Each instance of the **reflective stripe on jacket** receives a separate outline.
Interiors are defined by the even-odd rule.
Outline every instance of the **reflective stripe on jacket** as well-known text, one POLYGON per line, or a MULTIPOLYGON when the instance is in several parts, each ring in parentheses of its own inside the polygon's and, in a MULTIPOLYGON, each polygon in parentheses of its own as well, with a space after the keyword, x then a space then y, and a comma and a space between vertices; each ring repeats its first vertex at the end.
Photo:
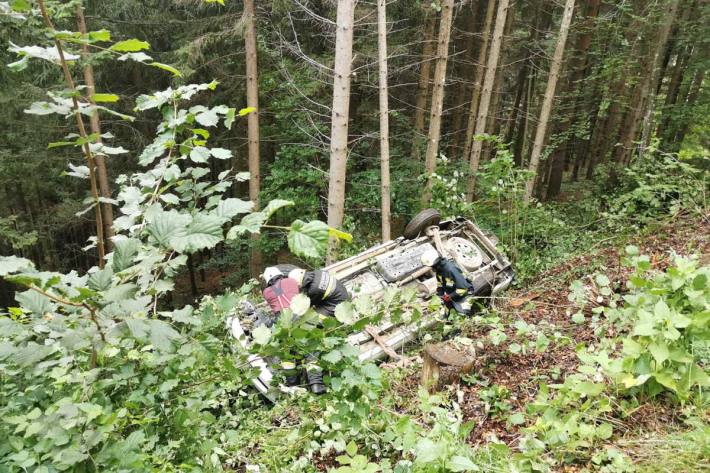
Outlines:
POLYGON ((308 296, 315 311, 324 315, 334 315, 335 307, 349 298, 349 294, 343 284, 326 271, 319 270, 307 271, 304 275, 301 288, 301 291, 308 296))

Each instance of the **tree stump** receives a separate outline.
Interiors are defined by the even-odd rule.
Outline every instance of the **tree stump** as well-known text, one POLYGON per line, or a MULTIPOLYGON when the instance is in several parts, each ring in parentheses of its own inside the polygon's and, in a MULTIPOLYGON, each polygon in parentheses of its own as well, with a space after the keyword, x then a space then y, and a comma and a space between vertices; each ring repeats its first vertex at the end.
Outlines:
POLYGON ((421 375, 421 384, 431 392, 436 392, 460 379, 461 375, 470 373, 472 369, 475 358, 475 354, 472 348, 466 347, 457 347, 450 343, 444 342, 445 343, 432 344, 425 346, 423 354, 423 365, 421 375))

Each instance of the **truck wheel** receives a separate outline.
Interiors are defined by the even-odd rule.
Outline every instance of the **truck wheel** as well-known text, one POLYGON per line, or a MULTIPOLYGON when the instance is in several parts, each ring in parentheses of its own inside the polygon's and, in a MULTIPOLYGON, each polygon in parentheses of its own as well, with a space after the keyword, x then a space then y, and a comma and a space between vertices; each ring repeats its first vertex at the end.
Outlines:
POLYGON ((415 215, 405 228, 403 234, 406 239, 414 239, 429 226, 437 225, 441 220, 441 214, 435 209, 428 208, 415 215))

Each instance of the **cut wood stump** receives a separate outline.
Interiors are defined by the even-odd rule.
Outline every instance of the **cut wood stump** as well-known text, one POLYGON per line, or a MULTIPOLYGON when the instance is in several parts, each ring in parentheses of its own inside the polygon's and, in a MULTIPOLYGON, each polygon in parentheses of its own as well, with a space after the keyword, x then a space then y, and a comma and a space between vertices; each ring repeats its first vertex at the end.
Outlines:
POLYGON ((474 348, 456 346, 448 342, 432 344, 425 346, 422 357, 423 359, 423 365, 421 375, 421 384, 431 392, 435 392, 459 380, 461 375, 470 373, 473 367, 475 356, 474 348))

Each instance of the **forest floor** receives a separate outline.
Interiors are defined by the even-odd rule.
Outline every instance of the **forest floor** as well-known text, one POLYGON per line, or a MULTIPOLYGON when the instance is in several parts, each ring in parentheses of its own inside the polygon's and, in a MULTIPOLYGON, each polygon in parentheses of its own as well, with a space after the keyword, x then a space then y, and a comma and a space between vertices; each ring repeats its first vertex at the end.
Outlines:
MULTIPOLYGON (((476 364, 471 375, 465 376, 460 384, 449 386, 450 394, 458 392, 464 420, 474 421, 475 425, 468 438, 469 443, 476 446, 495 440, 515 446, 525 425, 510 425, 506 420, 509 414, 524 411, 524 406, 535 399, 541 382, 549 383, 562 382, 566 375, 573 373, 579 364, 575 348, 580 344, 594 344, 599 338, 588 321, 591 315, 590 308, 586 309, 584 322, 575 324, 570 316, 577 310, 568 298, 571 283, 578 279, 593 285, 592 274, 603 271, 611 282, 611 287, 622 290, 631 272, 621 264, 625 244, 637 245, 642 254, 648 255, 654 268, 665 270, 674 254, 699 254, 704 265, 710 261, 710 218, 682 216, 624 241, 614 240, 600 241, 598 245, 583 255, 574 257, 535 278, 525 287, 514 290, 495 300, 491 311, 499 317, 508 339, 497 345, 487 343, 476 351, 476 364), (509 346, 522 340, 514 325, 521 320, 555 340, 541 354, 533 349, 512 353, 509 346)), ((616 433, 612 441, 633 459, 641 459, 644 455, 634 440, 642 436, 665 434, 681 429, 680 408, 654 401, 643 403, 625 418, 613 420, 616 433)), ((419 367, 412 367, 408 373, 393 385, 393 397, 399 399, 398 410, 406 413, 415 402, 419 385, 419 367)), ((493 327, 480 321, 464 322, 462 335, 474 341, 486 338, 493 327)), ((563 471, 577 471, 573 468, 563 471)))

